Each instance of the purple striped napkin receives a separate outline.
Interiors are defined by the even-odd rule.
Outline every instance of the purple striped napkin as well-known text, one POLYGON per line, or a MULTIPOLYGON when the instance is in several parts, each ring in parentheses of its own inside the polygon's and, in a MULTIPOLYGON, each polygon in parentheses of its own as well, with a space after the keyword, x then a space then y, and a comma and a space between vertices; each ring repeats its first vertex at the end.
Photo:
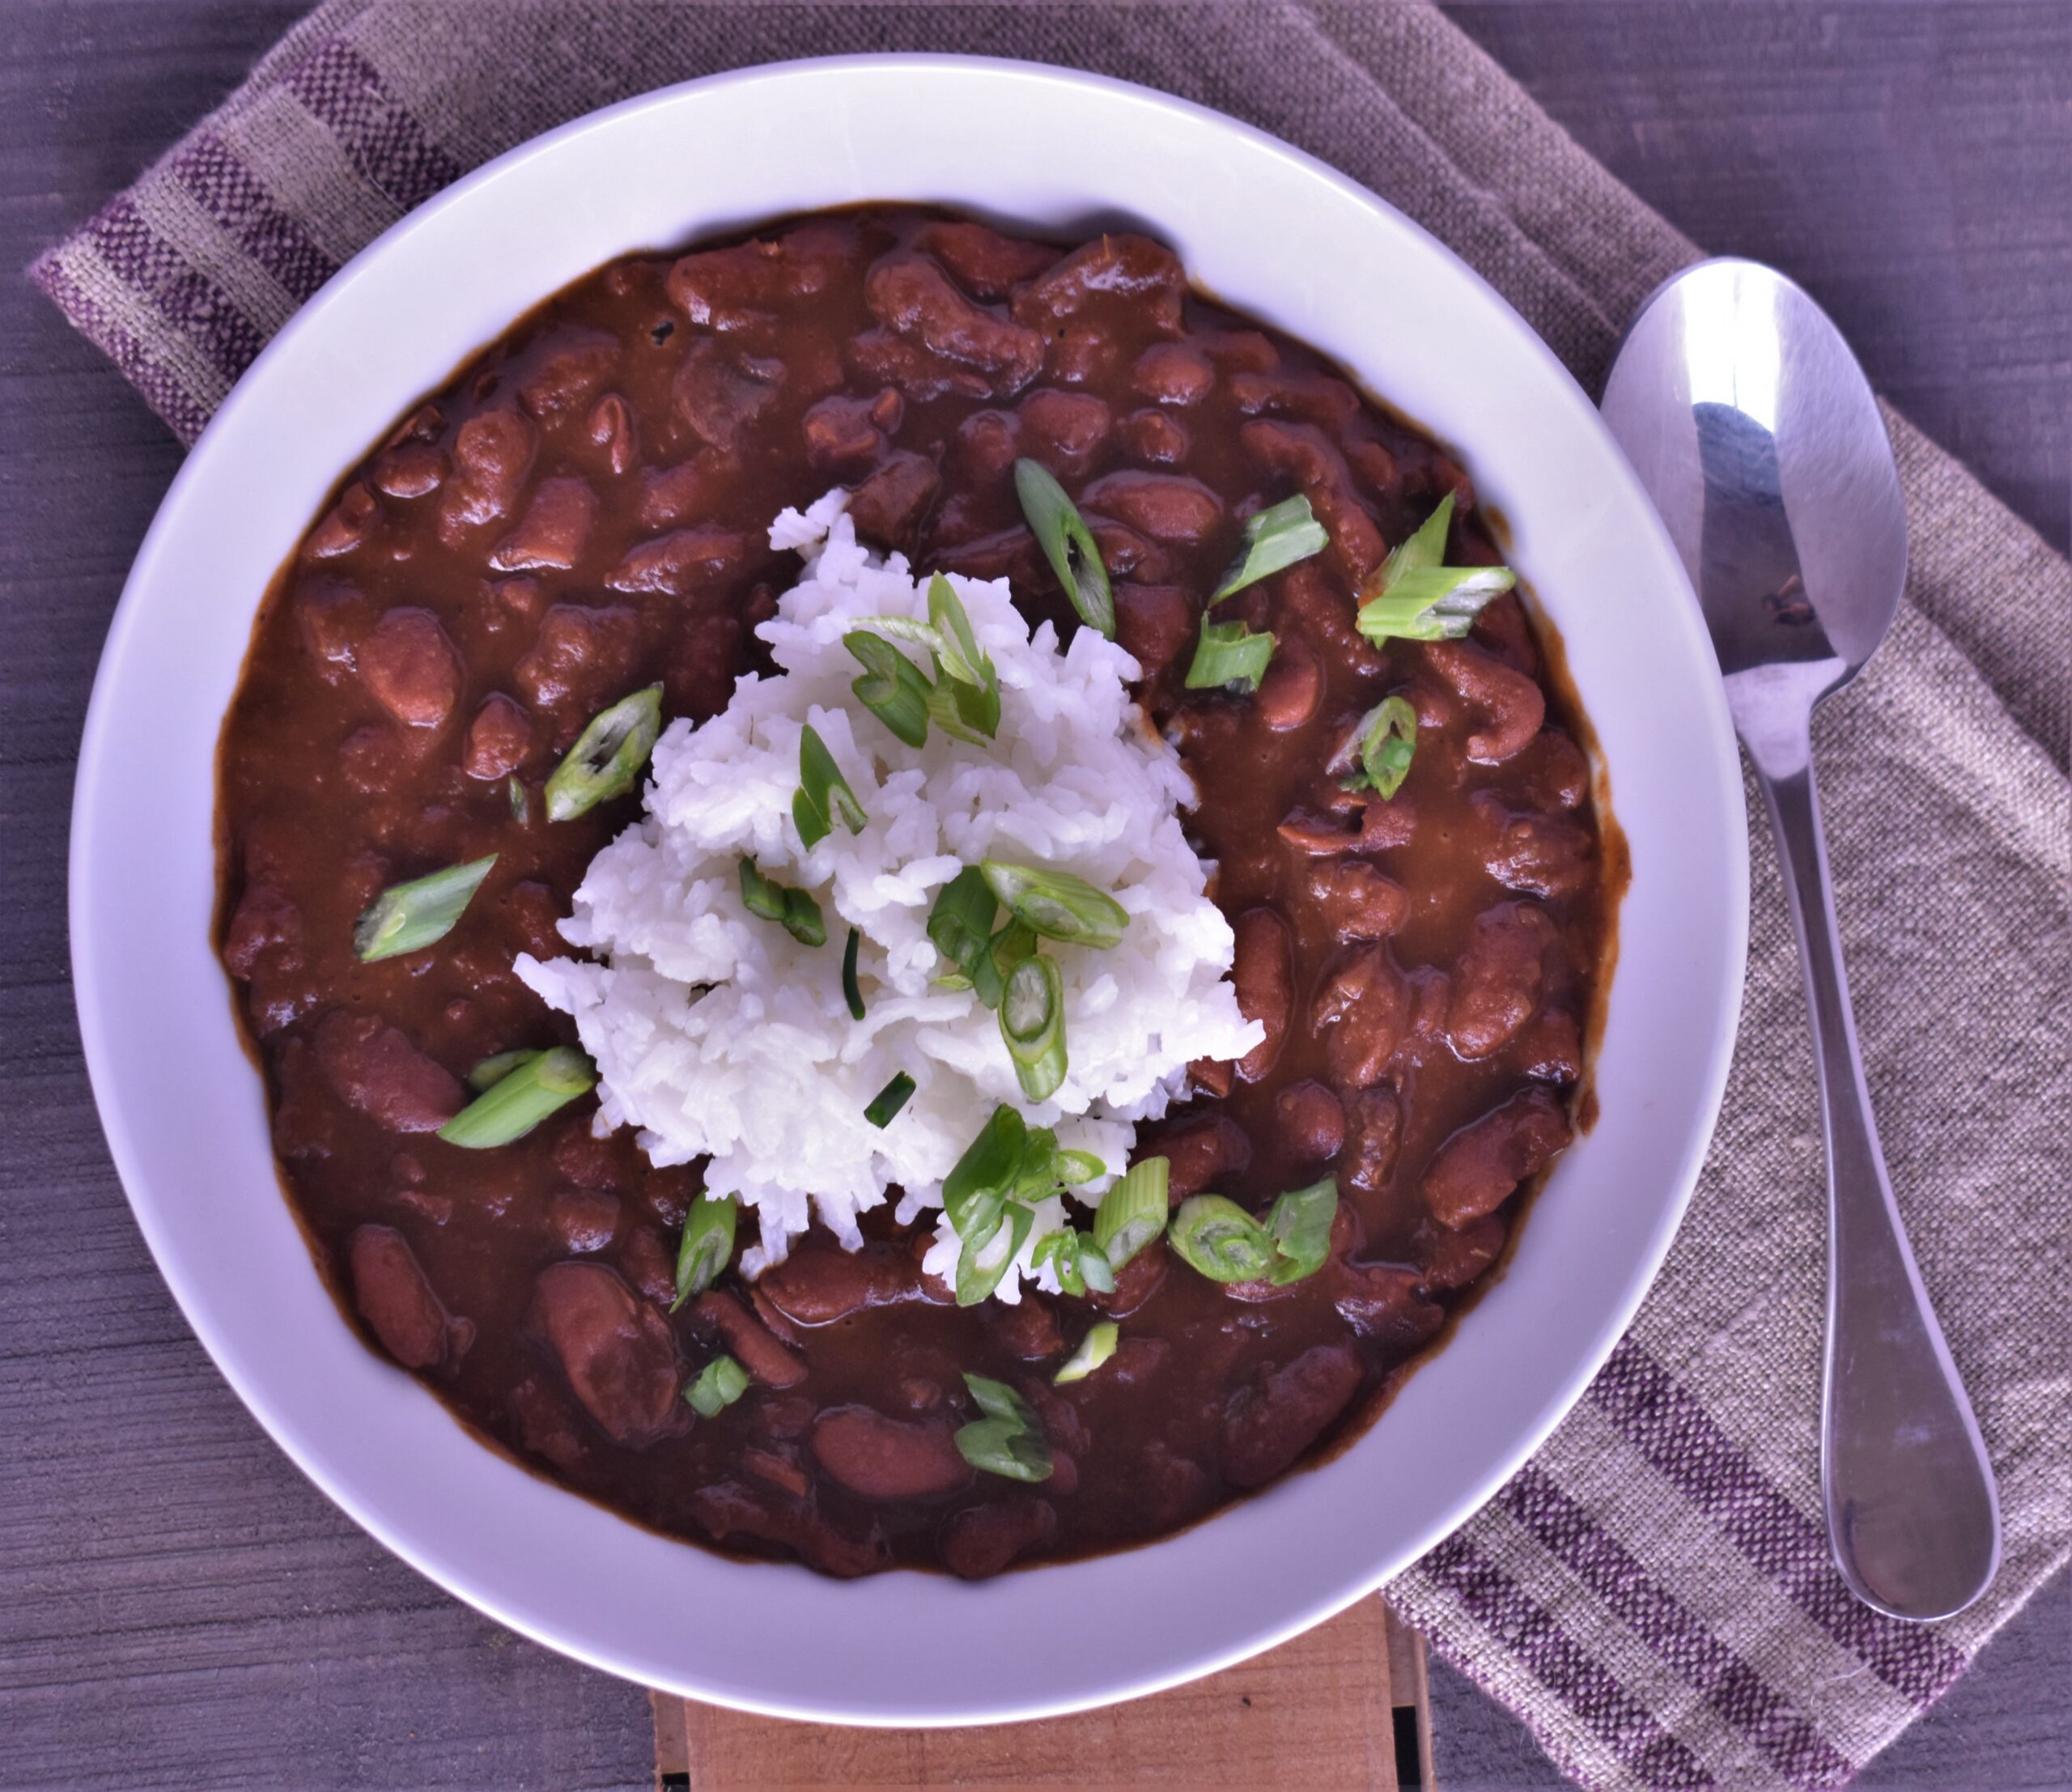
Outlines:
MULTIPOLYGON (((1786 916, 1765 830, 1756 830, 1751 965, 1740 1048, 1713 1153, 1672 1257, 1635 1326, 1572 1417, 1488 1508, 1388 1590, 1443 1654, 1519 1714, 1563 1769, 1590 1787, 1821 1786, 1843 1781, 1932 1701, 2068 1553, 2068 1155, 2066 650, 2072 569, 1902 419, 1892 417, 1912 520, 1914 568, 1895 635, 1866 675, 1824 711, 1818 744, 1838 894, 1872 1087, 1903 1208, 2001 1478, 2007 1550, 1998 1584, 1970 1613, 1933 1629, 1892 1624, 1853 1602, 1828 1558, 1815 1480, 1824 1228, 1811 1057, 1786 916)), ((32 276, 190 441, 268 336, 368 238, 469 168, 559 121, 652 86, 731 66, 817 53, 919 49, 1017 55, 1149 82, 1242 117, 1337 163, 1446 240, 1496 284, 1593 388, 1628 316, 1654 284, 1697 252, 1580 151, 1460 33, 1426 6, 678 7, 572 0, 467 7, 432 0, 326 0, 176 149, 35 267, 32 276)))

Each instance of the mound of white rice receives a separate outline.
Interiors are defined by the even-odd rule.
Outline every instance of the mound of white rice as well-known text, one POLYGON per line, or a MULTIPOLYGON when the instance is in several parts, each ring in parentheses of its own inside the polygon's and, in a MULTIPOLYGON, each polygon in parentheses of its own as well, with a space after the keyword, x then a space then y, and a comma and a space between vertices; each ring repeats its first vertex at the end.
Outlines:
MULTIPOLYGON (((1176 757, 1154 737, 1125 688, 1139 669, 1120 646, 1082 629, 1062 655, 1048 622, 1030 635, 1003 580, 951 580, 1000 679, 1003 715, 995 741, 969 745, 932 727, 922 749, 903 745, 851 691, 860 669, 841 636, 871 615, 927 616, 925 591, 898 555, 881 565, 857 544, 839 491, 772 524, 772 546, 803 553, 806 572, 759 630, 781 672, 741 678, 727 710, 698 726, 676 721, 654 749, 646 816, 594 859, 561 932, 601 961, 518 959, 518 974, 551 1005, 571 1015, 600 1072, 601 1129, 631 1123, 658 1166, 709 1157, 705 1187, 756 1210, 762 1239, 742 1259, 749 1276, 781 1259, 814 1213, 850 1248, 860 1242, 856 1217, 901 1186, 902 1221, 938 1204, 940 1183, 1001 1102, 1120 1172, 1140 1120, 1163 1113, 1194 1058, 1234 1059, 1258 1041, 1225 979, 1233 942, 1176 815, 1195 795, 1176 757), (947 966, 924 931, 936 893, 963 868, 987 856, 1070 871, 1114 896, 1132 917, 1119 945, 1104 951, 1046 942, 1063 972, 1069 1072, 1051 1101, 1026 1103, 992 1013, 970 992, 931 987, 947 966), (840 825, 806 851, 792 819, 803 724, 817 728, 868 814, 860 834, 840 825), (775 881, 810 892, 826 918, 828 944, 810 949, 742 907, 737 862, 745 855, 775 881), (905 1109, 882 1131, 864 1119, 865 1105, 900 1071, 918 1085, 905 1109), (849 927, 860 928, 863 1021, 847 1011, 840 972, 849 927)), ((953 1272, 958 1246, 945 1224, 929 1267, 953 1272)), ((1061 1202, 1039 1209, 1031 1241, 1063 1221, 1061 1202)), ((1021 1276, 1008 1275, 999 1292, 1014 1301, 1021 1276)))

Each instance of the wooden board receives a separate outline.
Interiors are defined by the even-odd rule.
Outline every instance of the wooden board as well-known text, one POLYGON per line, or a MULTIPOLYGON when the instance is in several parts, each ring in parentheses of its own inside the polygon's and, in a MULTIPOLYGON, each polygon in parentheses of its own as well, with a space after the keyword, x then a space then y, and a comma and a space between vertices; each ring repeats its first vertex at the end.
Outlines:
POLYGON ((1378 1599, 1369 1599, 1280 1648, 1222 1672, 1161 1694, 1063 1718, 958 1730, 879 1730, 819 1726, 756 1717, 654 1692, 657 1792, 777 1792, 777 1789, 1175 1786, 1197 1787, 1399 1789, 1434 1785, 1424 1645, 1378 1599))

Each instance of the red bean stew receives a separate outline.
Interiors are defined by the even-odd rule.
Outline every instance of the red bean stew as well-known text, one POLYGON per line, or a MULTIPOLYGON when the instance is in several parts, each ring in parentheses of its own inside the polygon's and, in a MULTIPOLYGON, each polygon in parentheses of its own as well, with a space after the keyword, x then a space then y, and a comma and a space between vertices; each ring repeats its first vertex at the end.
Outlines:
POLYGON ((677 1537, 843 1575, 937 1565, 970 1578, 1156 1539, 1355 1436, 1501 1257, 1537 1175, 1569 1141, 1621 880, 1618 839, 1593 790, 1557 656, 1513 594, 1488 602, 1464 639, 1371 643, 1354 625, 1361 585, 1451 495, 1447 563, 1486 567, 1501 558, 1458 462, 1304 346, 1195 295, 1167 248, 1134 235, 1059 247, 928 211, 871 210, 796 219, 724 246, 622 258, 576 282, 478 355, 354 470, 269 594, 221 745, 221 950, 265 1071, 283 1180, 318 1260, 367 1336, 478 1433, 564 1484, 677 1537), (1142 1132, 1137 1153, 1169 1159, 1172 1203, 1211 1189, 1259 1212, 1284 1191, 1333 1175, 1340 1198, 1324 1268, 1287 1286, 1211 1281, 1156 1242, 1128 1262, 1113 1293, 957 1306, 884 1208, 853 1257, 817 1231, 753 1286, 732 1270, 674 1311, 674 1259, 698 1174, 651 1167, 626 1133, 594 1138, 586 1098, 499 1149, 463 1150, 438 1138, 480 1059, 575 1038, 512 974, 513 955, 566 953, 555 930, 589 858, 640 813, 637 792, 558 823, 542 813, 541 783, 601 708, 659 681, 666 718, 722 709, 797 560, 765 546, 769 519, 843 485, 860 537, 927 567, 1010 578, 1025 610, 1078 626, 1017 504, 1013 466, 1026 456, 1055 474, 1097 539, 1148 713, 1184 757, 1204 797, 1187 823, 1236 933, 1235 989, 1266 1041, 1239 1063, 1195 1065, 1194 1098, 1142 1132), (1279 644, 1256 690, 1185 688, 1204 609, 1253 513, 1304 495, 1329 545, 1216 606, 1279 644), (363 962, 355 922, 386 885, 495 853, 490 877, 435 946, 363 962), (966 1373, 1008 1383, 1034 1408, 1054 1463, 1038 1484, 974 1471, 953 1442, 974 1411, 966 1373), (1390 693, 1415 710, 1415 758, 1395 796, 1347 790, 1340 743, 1390 693), (1051 1379, 1090 1320, 1121 1321, 1113 1360, 1067 1386, 1051 1379), (722 1351, 745 1370, 746 1391, 708 1417, 683 1396, 722 1351))

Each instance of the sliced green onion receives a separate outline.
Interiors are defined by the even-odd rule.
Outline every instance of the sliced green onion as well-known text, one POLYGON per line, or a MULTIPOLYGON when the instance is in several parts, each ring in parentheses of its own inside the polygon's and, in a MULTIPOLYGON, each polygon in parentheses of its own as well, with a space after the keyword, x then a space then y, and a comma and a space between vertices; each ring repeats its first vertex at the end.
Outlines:
POLYGON ((1335 1178, 1327 1178, 1306 1188, 1283 1193, 1276 1200, 1265 1222, 1277 1255, 1268 1276, 1278 1286, 1305 1279, 1322 1268, 1329 1256, 1330 1237, 1338 1205, 1338 1193, 1335 1178))
POLYGON ((1362 635, 1378 645, 1391 638, 1429 640, 1461 638, 1467 634, 1476 615, 1490 600, 1515 586, 1515 575, 1507 567, 1448 567, 1442 565, 1454 507, 1454 495, 1450 492, 1422 525, 1391 553, 1362 588, 1357 624, 1362 635))
POLYGON ((1267 1276, 1275 1259, 1274 1241, 1263 1226, 1245 1209, 1223 1196, 1207 1193, 1190 1197, 1174 1214, 1169 1233, 1169 1246, 1190 1265, 1208 1278, 1225 1284, 1255 1280, 1267 1276))
POLYGON ((478 1063, 468 1074, 466 1080, 469 1086, 478 1093, 487 1090, 512 1071, 541 1055, 538 1050, 518 1049, 496 1054, 478 1063))
POLYGON ((761 872, 752 859, 744 856, 738 861, 743 907, 758 918, 778 922, 800 944, 816 948, 825 944, 827 937, 824 919, 817 902, 805 892, 779 884, 761 872))
POLYGON ((1084 622, 1108 638, 1114 639, 1116 631, 1112 591, 1098 544, 1073 503, 1054 477, 1037 461, 1025 457, 1015 462, 1014 476, 1017 494, 1026 520, 1058 580, 1084 622))
POLYGON ((991 1295, 1018 1255, 1033 1225, 1034 1215, 1025 1205, 1009 1204, 998 1222, 979 1240, 964 1237, 956 1277, 956 1297, 959 1306, 975 1306, 991 1295))
POLYGON ((1068 1149, 1053 1151, 1051 1167, 1057 1182, 1061 1187, 1079 1187, 1103 1174, 1106 1166, 1101 1158, 1091 1153, 1068 1149))
POLYGON ((1209 601, 1211 605, 1257 581, 1320 552, 1328 543, 1327 532, 1314 517, 1307 496, 1298 495, 1257 513, 1246 522, 1238 554, 1209 601))
POLYGON ((1076 1234, 1081 1275, 1089 1289, 1096 1293, 1106 1293, 1114 1292, 1116 1285, 1113 1267, 1104 1252, 1088 1234, 1076 1234))
POLYGON ((979 745, 983 745, 994 738, 1000 717, 997 688, 987 692, 945 677, 930 687, 928 698, 928 720, 951 737, 979 745))
POLYGON ((708 1364, 686 1390, 684 1397, 702 1417, 712 1418, 743 1396, 749 1385, 747 1374, 732 1357, 723 1354, 708 1364))
POLYGON ((1354 731, 1354 749, 1358 770, 1343 781, 1344 788, 1351 792, 1372 790, 1386 800, 1399 791, 1413 762, 1419 722, 1415 708, 1405 698, 1392 694, 1364 716, 1354 731))
POLYGON ((1092 1326, 1072 1354, 1053 1377, 1053 1385, 1064 1385, 1084 1379, 1114 1357, 1119 1341, 1119 1326, 1113 1321, 1100 1321, 1092 1326))
POLYGON ((983 689, 991 686, 997 699, 997 675, 988 657, 979 646, 967 614, 959 597, 945 577, 938 572, 931 578, 928 599, 931 622, 940 639, 935 651, 944 672, 957 682, 983 689))
POLYGON ((792 799, 793 817, 804 845, 809 849, 830 832, 833 817, 839 815, 852 834, 862 832, 866 819, 864 810, 816 729, 809 724, 802 728, 800 748, 800 786, 792 799))
POLYGON ((860 929, 851 927, 845 947, 842 975, 845 1000, 853 1019, 860 1021, 864 1018, 866 1011, 859 982, 858 971, 860 939, 860 929))
POLYGON ((1256 690, 1268 666, 1277 643, 1272 632, 1254 633, 1242 622, 1211 622, 1204 612, 1195 652, 1183 680, 1185 689, 1200 690, 1233 687, 1246 691, 1256 690))
POLYGON ((422 949, 437 942, 449 932, 495 863, 495 854, 385 889, 358 918, 353 935, 355 953, 362 962, 372 962, 422 949))
POLYGON ((563 1047, 541 1052, 510 1070, 437 1131, 439 1138, 451 1144, 469 1149, 499 1147, 525 1136, 549 1115, 595 1087, 597 1075, 592 1061, 578 1048, 563 1047))
POLYGON ((1021 961, 1005 980, 999 1013, 1000 1028, 1025 1096, 1032 1102, 1047 1101, 1063 1083, 1068 1068, 1062 975, 1054 960, 1039 953, 1021 961))
POLYGON ((604 710, 591 720, 546 783, 546 814, 552 823, 569 821, 633 789, 660 734, 663 686, 658 683, 637 692, 604 710))
POLYGON ((1004 981, 1020 963, 1036 954, 1039 939, 1034 929, 1017 916, 993 935, 988 951, 993 965, 1004 981))
POLYGON ((905 1072, 896 1074, 873 1098, 864 1110, 865 1119, 874 1127, 883 1130, 898 1114, 915 1091, 917 1085, 914 1079, 905 1072))
POLYGON ((737 1236, 738 1204, 730 1197, 703 1197, 693 1203, 686 1215, 680 1241, 675 1273, 675 1297, 670 1310, 674 1312, 691 1297, 705 1291, 714 1283, 732 1259, 737 1236))
POLYGON ((507 792, 512 816, 520 827, 529 826, 531 808, 529 797, 524 783, 513 774, 507 779, 507 792))
POLYGON ((1061 1292, 1068 1296, 1083 1296, 1086 1291, 1084 1278, 1080 1269, 1076 1232, 1069 1227, 1051 1231, 1038 1240, 1030 1254, 1030 1269, 1039 1272, 1047 1265, 1053 1270, 1061 1292))
POLYGON ((969 986, 975 988, 983 1004, 990 1009, 998 1005, 1001 979, 991 953, 997 900, 980 868, 967 866, 940 890, 932 907, 925 929, 932 945, 969 986))
POLYGON ((993 894, 1038 934, 1068 944, 1106 949, 1118 944, 1129 922, 1128 912, 1111 897, 1071 873, 1029 867, 987 858, 978 868, 993 894))
POLYGON ((979 1470, 1027 1483, 1047 1480, 1052 1471, 1051 1460, 1038 1417, 1027 1402, 1007 1384, 967 1373, 963 1379, 984 1416, 959 1429, 954 1441, 967 1462, 979 1470))
POLYGON ((1055 1131, 1047 1127, 1027 1128, 1020 1160, 1009 1192, 1010 1199, 1034 1204, 1056 1191, 1059 1185, 1055 1170, 1057 1149, 1055 1131))
POLYGON ((942 1189, 943 1207, 959 1238, 966 1240, 991 1234, 1013 1190, 1028 1146, 1029 1132, 1018 1111, 1001 1103, 945 1179, 942 1189))
POLYGON ((930 682, 910 659, 881 636, 859 629, 843 635, 843 643, 865 670, 851 686, 856 696, 900 741, 917 749, 925 743, 929 717, 930 682))
POLYGON ((1103 1251, 1113 1268, 1119 1271, 1166 1229, 1169 1212, 1170 1162, 1164 1156, 1142 1158, 1106 1192, 1098 1209, 1093 1231, 1094 1242, 1103 1251))

